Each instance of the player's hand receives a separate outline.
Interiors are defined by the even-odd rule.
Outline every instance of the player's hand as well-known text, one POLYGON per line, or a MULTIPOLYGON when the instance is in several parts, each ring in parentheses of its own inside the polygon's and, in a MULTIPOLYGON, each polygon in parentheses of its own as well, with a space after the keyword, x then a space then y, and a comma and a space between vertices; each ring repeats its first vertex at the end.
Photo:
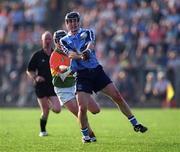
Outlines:
POLYGON ((68 55, 69 58, 72 59, 79 59, 79 55, 75 52, 74 51, 70 51, 68 55))
POLYGON ((90 49, 86 49, 88 50, 85 50, 82 52, 81 59, 84 60, 84 61, 89 59, 90 58, 90 54, 91 50, 90 49))
POLYGON ((62 73, 67 71, 68 67, 69 66, 61 65, 60 64, 59 68, 62 73))
POLYGON ((66 67, 66 71, 62 73, 59 73, 59 76, 63 82, 67 77, 67 76, 71 74, 72 71, 69 66, 67 69, 66 67))

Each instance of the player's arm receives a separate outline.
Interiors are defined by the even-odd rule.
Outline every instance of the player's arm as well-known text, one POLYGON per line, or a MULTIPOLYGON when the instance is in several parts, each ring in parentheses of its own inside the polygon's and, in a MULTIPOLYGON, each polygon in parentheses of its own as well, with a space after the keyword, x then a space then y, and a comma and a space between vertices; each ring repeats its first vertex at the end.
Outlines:
POLYGON ((82 54, 78 54, 78 53, 73 51, 69 51, 68 56, 70 59, 83 59, 82 56, 82 54))
POLYGON ((68 71, 69 69, 70 71, 70 67, 65 65, 60 65, 59 67, 60 73, 63 73, 68 71))
POLYGON ((88 60, 90 57, 90 53, 95 50, 95 36, 92 30, 88 30, 84 32, 80 35, 83 35, 83 39, 84 38, 86 42, 84 46, 85 47, 81 49, 83 50, 81 54, 76 53, 76 51, 69 51, 68 56, 70 57, 68 58, 75 59, 88 60))
POLYGON ((88 30, 86 31, 87 35, 86 39, 87 45, 87 46, 85 50, 89 50, 94 51, 95 49, 95 35, 93 31, 92 30, 88 30))
POLYGON ((95 47, 94 42, 95 41, 91 41, 89 42, 88 43, 87 48, 84 50, 89 50, 93 51, 95 47))
POLYGON ((95 35, 93 31, 91 30, 87 30, 86 33, 87 37, 86 35, 86 48, 82 53, 82 59, 84 60, 88 60, 90 58, 90 54, 93 53, 91 52, 95 50, 95 35))
POLYGON ((71 59, 81 59, 81 55, 78 54, 77 51, 72 48, 68 45, 66 41, 61 39, 60 42, 60 44, 64 53, 71 59))
POLYGON ((69 74, 71 74, 72 70, 71 70, 70 66, 60 65, 59 67, 60 71, 59 76, 63 82, 65 80, 69 74))

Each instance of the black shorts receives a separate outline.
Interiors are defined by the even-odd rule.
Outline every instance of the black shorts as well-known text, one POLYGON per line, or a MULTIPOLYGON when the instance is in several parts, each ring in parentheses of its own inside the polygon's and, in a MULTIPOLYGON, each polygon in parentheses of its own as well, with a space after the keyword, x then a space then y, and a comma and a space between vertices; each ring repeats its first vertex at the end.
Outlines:
POLYGON ((54 91, 54 86, 52 84, 48 84, 44 82, 40 82, 42 83, 37 83, 35 86, 35 93, 38 98, 48 97, 52 96, 56 96, 56 93, 54 91))
POLYGON ((91 95, 94 91, 95 93, 101 90, 107 86, 109 84, 113 82, 110 79, 105 73, 101 65, 100 65, 95 68, 91 69, 87 69, 81 70, 77 72, 76 87, 76 91, 82 91, 87 93, 91 93, 91 95))

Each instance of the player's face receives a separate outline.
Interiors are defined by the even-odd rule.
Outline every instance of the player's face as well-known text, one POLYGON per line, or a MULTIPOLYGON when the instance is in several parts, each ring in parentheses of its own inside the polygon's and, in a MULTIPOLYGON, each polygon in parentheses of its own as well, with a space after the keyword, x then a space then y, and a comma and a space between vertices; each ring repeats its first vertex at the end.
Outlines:
POLYGON ((70 33, 74 33, 73 34, 77 32, 79 28, 79 20, 78 22, 77 18, 73 18, 75 19, 70 19, 66 20, 66 26, 69 32, 70 31, 72 32, 70 33))

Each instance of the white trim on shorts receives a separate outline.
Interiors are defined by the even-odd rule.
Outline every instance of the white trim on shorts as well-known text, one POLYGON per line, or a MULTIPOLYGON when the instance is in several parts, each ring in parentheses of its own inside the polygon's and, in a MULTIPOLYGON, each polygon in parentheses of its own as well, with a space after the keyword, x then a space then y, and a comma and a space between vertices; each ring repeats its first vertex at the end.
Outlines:
POLYGON ((54 89, 55 93, 56 93, 62 107, 66 102, 67 102, 75 98, 75 84, 74 86, 66 88, 64 88, 54 87, 54 89))

